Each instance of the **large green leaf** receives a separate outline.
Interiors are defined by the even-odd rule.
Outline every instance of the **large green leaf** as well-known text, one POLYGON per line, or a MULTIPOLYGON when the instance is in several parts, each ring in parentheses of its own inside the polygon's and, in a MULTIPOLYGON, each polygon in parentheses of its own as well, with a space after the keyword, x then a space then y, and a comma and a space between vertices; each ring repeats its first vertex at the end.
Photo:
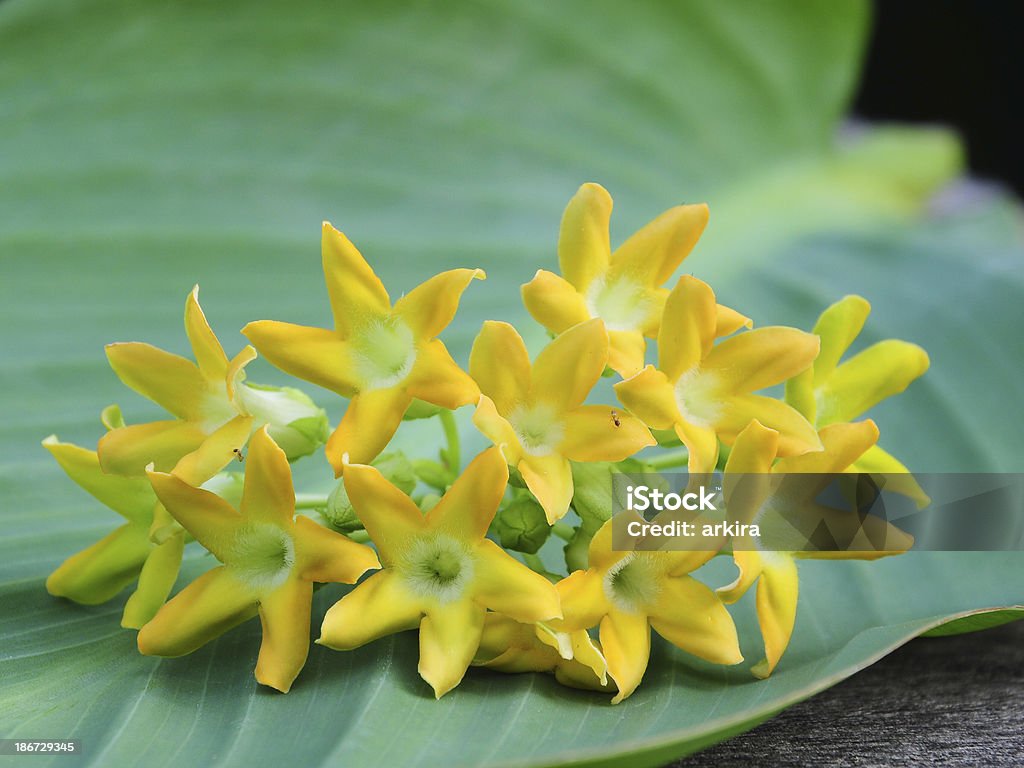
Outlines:
MULTIPOLYGON (((89 609, 50 599, 41 584, 51 568, 116 524, 66 480, 37 442, 50 432, 86 445, 97 439, 99 408, 119 400, 134 421, 159 417, 153 406, 125 393, 106 366, 100 346, 110 340, 141 339, 183 352, 180 306, 193 281, 202 283, 204 306, 231 352, 243 343, 232 331, 256 317, 327 323, 318 259, 319 220, 329 217, 358 243, 396 293, 442 267, 482 265, 490 280, 471 289, 446 339, 462 362, 482 318, 520 320, 534 341, 544 334, 525 320, 516 289, 538 266, 551 267, 559 212, 579 182, 598 179, 616 195, 615 240, 679 199, 710 201, 713 224, 686 268, 712 280, 724 300, 765 323, 810 324, 819 309, 846 292, 863 292, 877 306, 865 337, 903 336, 928 347, 934 369, 897 402, 876 409, 885 445, 917 470, 1018 470, 1021 340, 1014 323, 1024 292, 1019 211, 998 200, 946 196, 944 205, 922 215, 925 200, 957 170, 957 146, 943 133, 875 131, 834 141, 864 41, 868 16, 862 3, 566 2, 158 4, 8 0, 0 5, 0 224, 2 361, 0 605, 0 736, 80 738, 91 765, 155 764, 519 765, 616 762, 653 765, 738 732, 870 663, 901 643, 956 616, 1024 603, 1024 563, 1018 554, 916 554, 877 563, 804 563, 796 639, 775 676, 759 683, 744 668, 714 669, 658 643, 644 686, 623 705, 560 688, 549 678, 472 672, 457 691, 436 703, 415 674, 415 637, 406 634, 348 654, 317 648, 288 697, 257 690, 251 675, 260 630, 252 622, 188 658, 160 661, 137 655, 133 633, 118 629, 120 602, 89 609)), ((736 612, 748 658, 760 657, 751 605, 743 601, 736 612)), ((324 488, 331 482, 321 461, 298 464, 303 482, 324 488)), ((398 438, 417 449, 436 426, 414 422, 398 438)), ((330 586, 316 596, 317 616, 342 592, 330 586)), ((190 552, 186 576, 209 566, 208 558, 190 552)), ((716 562, 708 581, 729 581, 728 563, 716 562)), ((276 371, 254 366, 256 379, 281 381, 276 371)))

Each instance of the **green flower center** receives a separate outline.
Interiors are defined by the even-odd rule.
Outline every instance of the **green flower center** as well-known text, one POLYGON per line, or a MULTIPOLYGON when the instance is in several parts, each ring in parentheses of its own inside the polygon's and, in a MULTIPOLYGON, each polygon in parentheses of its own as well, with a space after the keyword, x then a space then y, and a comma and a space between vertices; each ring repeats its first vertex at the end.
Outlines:
POLYGON ((357 373, 368 389, 377 389, 393 387, 404 380, 410 373, 416 358, 415 342, 411 329, 396 317, 371 322, 358 331, 353 341, 353 363, 357 373))
POLYGON ((717 376, 709 372, 701 371, 698 365, 680 376, 675 386, 675 399, 681 415, 684 421, 699 427, 713 427, 721 415, 722 395, 717 376))
POLYGON ((235 576, 258 591, 270 590, 280 586, 288 578, 295 563, 294 543, 288 533, 278 526, 271 524, 253 524, 244 528, 238 533, 231 549, 227 564, 235 576))
POLYGON ((527 406, 516 406, 508 416, 508 420, 524 450, 529 454, 541 456, 552 454, 564 435, 564 428, 557 410, 550 404, 542 402, 527 406))
POLYGON ((626 278, 619 278, 609 282, 604 279, 595 280, 587 292, 585 300, 590 314, 601 318, 609 331, 633 331, 640 330, 651 310, 651 304, 648 292, 644 287, 626 278))
POLYGON ((419 539, 414 542, 398 567, 406 582, 415 593, 425 597, 433 597, 443 604, 461 597, 473 574, 473 558, 466 546, 452 537, 441 534, 430 538, 419 539))
POLYGON ((631 553, 611 567, 606 574, 603 585, 606 596, 615 606, 624 611, 634 613, 642 612, 655 601, 660 591, 659 580, 663 573, 651 556, 641 553, 631 553))

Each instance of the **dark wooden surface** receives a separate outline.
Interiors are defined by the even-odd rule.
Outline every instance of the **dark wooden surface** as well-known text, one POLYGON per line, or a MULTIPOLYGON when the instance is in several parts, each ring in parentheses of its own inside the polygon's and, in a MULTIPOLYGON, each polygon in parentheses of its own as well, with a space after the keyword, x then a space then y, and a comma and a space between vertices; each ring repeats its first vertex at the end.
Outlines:
POLYGON ((1024 620, 977 633, 943 638, 918 638, 874 665, 821 694, 791 708, 753 730, 673 764, 673 768, 776 766, 792 767, 847 766, 1024 766, 1024 620))

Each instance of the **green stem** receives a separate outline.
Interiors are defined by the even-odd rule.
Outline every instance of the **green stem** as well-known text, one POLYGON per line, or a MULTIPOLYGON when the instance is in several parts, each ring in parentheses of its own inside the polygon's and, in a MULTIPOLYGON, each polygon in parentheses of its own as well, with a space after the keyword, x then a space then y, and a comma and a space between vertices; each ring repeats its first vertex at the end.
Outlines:
POLYGON ((689 452, 685 448, 666 453, 646 460, 644 460, 650 469, 657 471, 685 466, 689 459, 689 452))
POLYGON ((356 530, 347 534, 347 537, 352 540, 359 543, 367 543, 371 541, 369 534, 364 530, 356 530))
POLYGON ((296 510, 324 508, 327 507, 328 497, 324 495, 303 493, 296 493, 296 510))
POLYGON ((461 466, 461 452, 458 428, 452 411, 443 408, 439 413, 447 444, 447 448, 441 453, 447 469, 456 474, 461 466))
POLYGON ((552 533, 565 541, 569 541, 575 536, 575 529, 569 524, 562 522, 555 522, 552 527, 552 533))

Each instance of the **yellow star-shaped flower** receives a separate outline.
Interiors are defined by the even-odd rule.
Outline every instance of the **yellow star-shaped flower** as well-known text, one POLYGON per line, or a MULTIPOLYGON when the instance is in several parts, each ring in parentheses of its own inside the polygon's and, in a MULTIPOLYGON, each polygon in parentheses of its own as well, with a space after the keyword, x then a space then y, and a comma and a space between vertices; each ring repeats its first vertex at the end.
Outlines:
POLYGON ((773 398, 752 393, 780 383, 808 368, 818 354, 818 337, 792 328, 775 326, 744 332, 715 345, 717 318, 715 295, 707 284, 691 276, 683 276, 668 297, 658 337, 658 368, 649 365, 638 374, 615 385, 616 394, 624 405, 653 429, 673 429, 689 451, 689 472, 702 474, 714 471, 719 453, 719 439, 729 445, 754 417, 780 433, 779 455, 793 455, 821 448, 815 429, 795 408, 773 398))
POLYGON ((288 448, 291 459, 309 453, 323 441, 327 417, 310 399, 296 389, 253 386, 245 381, 244 367, 256 357, 255 349, 247 347, 229 361, 198 303, 198 286, 194 287, 185 301, 185 328, 197 363, 142 342, 114 343, 105 347, 112 368, 126 385, 169 411, 176 418, 112 429, 101 440, 97 449, 104 472, 140 476, 150 462, 160 471, 176 470, 189 474, 189 482, 201 482, 213 476, 232 457, 233 451, 242 449, 254 429, 269 423, 272 435, 288 448), (179 462, 188 455, 187 467, 179 462))
POLYGON ((524 342, 515 329, 505 322, 486 321, 471 350, 470 371, 482 392, 473 421, 486 436, 502 448, 510 465, 516 467, 544 510, 550 524, 565 516, 573 495, 573 482, 570 462, 621 461, 656 442, 640 420, 613 406, 583 405, 583 401, 600 378, 608 360, 608 336, 601 319, 591 319, 569 329, 547 345, 531 366, 524 342))
POLYGON ((709 588, 687 575, 714 556, 714 551, 652 552, 617 552, 612 550, 612 520, 608 520, 590 543, 588 571, 575 571, 557 585, 564 615, 564 619, 550 623, 556 629, 571 632, 599 625, 599 637, 610 675, 619 689, 611 703, 618 703, 631 695, 640 683, 649 661, 651 629, 682 650, 714 663, 732 665, 742 661, 735 626, 720 598, 709 588))
POLYGON ((295 498, 288 458, 269 436, 265 426, 253 435, 247 456, 243 496, 238 510, 214 494, 192 486, 173 474, 151 471, 147 474, 158 498, 179 523, 223 564, 204 574, 169 601, 138 634, 138 647, 142 654, 173 657, 189 653, 258 613, 262 621, 263 639, 255 672, 257 682, 287 693, 304 664, 309 650, 311 602, 314 582, 353 583, 366 571, 380 566, 372 549, 354 542, 303 517, 295 517, 295 498))
MULTIPOLYGON (((613 254, 610 249, 609 226, 613 200, 603 187, 594 183, 583 184, 565 209, 558 242, 558 254, 561 276, 542 269, 522 290, 524 303, 532 316, 554 334, 560 334, 573 326, 592 318, 602 318, 610 336, 609 366, 624 377, 632 376, 644 366, 646 339, 657 336, 668 290, 662 287, 694 247, 708 221, 708 208, 704 204, 676 206, 666 211, 632 235, 613 254)), ((717 308, 719 337, 751 324, 749 319, 723 306, 717 308)))
MULTIPOLYGON (((52 434, 42 442, 72 480, 102 503, 125 518, 127 522, 95 544, 67 559, 47 579, 46 586, 50 594, 88 605, 99 604, 111 599, 137 579, 137 587, 124 606, 122 627, 138 629, 151 619, 166 600, 177 578, 186 538, 185 531, 170 519, 145 477, 108 474, 102 470, 98 454, 94 451, 60 441, 52 434), (152 536, 155 526, 163 529, 157 540, 152 536)), ((211 462, 201 468, 202 475, 188 479, 196 484, 207 482, 225 494, 234 487, 230 481, 220 482, 222 475, 212 479, 208 476, 223 468, 211 462)), ((125 426, 118 406, 110 406, 103 411, 103 421, 109 430, 125 426)), ((195 461, 185 460, 184 464, 194 469, 200 465, 195 461)), ((222 456, 222 464, 229 460, 229 456, 222 456)))
POLYGON ((913 537, 875 516, 860 517, 852 513, 836 513, 817 504, 815 499, 822 489, 819 483, 838 473, 850 471, 855 464, 878 440, 878 430, 873 421, 831 424, 819 432, 824 450, 776 460, 780 443, 779 433, 754 420, 737 436, 725 467, 724 490, 730 517, 759 525, 760 537, 756 540, 749 536, 732 537, 733 558, 740 573, 735 582, 718 590, 727 603, 734 603, 757 581, 756 607, 767 656, 753 668, 754 674, 763 678, 771 674, 788 646, 795 622, 798 594, 797 559, 822 559, 874 559, 903 552, 913 544, 913 537), (837 529, 854 527, 863 544, 844 549, 783 551, 766 549, 776 537, 786 538, 792 529, 790 524, 792 509, 812 508, 817 519, 834 524, 837 529), (786 475, 809 474, 815 477, 807 482, 794 477, 784 477, 782 483, 790 482, 767 493, 770 487, 764 480, 769 473, 786 475), (781 510, 772 509, 779 503, 786 505, 781 510))
POLYGON ((350 650, 389 634, 419 627, 421 677, 433 687, 437 699, 458 685, 478 651, 488 608, 528 624, 561 616, 557 592, 552 584, 484 537, 507 487, 508 468, 499 448, 494 447, 476 457, 438 503, 425 516, 408 496, 391 484, 373 467, 351 463, 345 467, 345 482, 349 498, 379 552, 383 567, 327 611, 318 643, 340 650, 350 650))
MULTIPOLYGON (((786 383, 786 400, 819 429, 835 423, 852 421, 886 398, 900 393, 928 370, 930 363, 927 353, 917 345, 892 338, 877 342, 843 362, 839 362, 860 333, 870 312, 870 303, 860 296, 849 295, 824 310, 812 330, 821 340, 821 350, 812 367, 786 383)), ((913 498, 921 508, 929 503, 928 496, 901 462, 876 444, 871 446, 852 467, 855 471, 886 474, 889 488, 913 498)))
POLYGON ((449 409, 475 402, 479 394, 474 382, 452 359, 443 343, 435 337, 453 320, 462 292, 474 278, 484 279, 483 270, 457 269, 444 272, 426 281, 392 305, 385 287, 355 246, 340 231, 323 222, 322 260, 335 327, 331 330, 266 320, 249 323, 242 332, 272 364, 291 374, 351 399, 343 420, 327 442, 326 453, 339 476, 343 470, 343 455, 348 454, 353 463, 369 463, 388 444, 414 398, 449 409))

